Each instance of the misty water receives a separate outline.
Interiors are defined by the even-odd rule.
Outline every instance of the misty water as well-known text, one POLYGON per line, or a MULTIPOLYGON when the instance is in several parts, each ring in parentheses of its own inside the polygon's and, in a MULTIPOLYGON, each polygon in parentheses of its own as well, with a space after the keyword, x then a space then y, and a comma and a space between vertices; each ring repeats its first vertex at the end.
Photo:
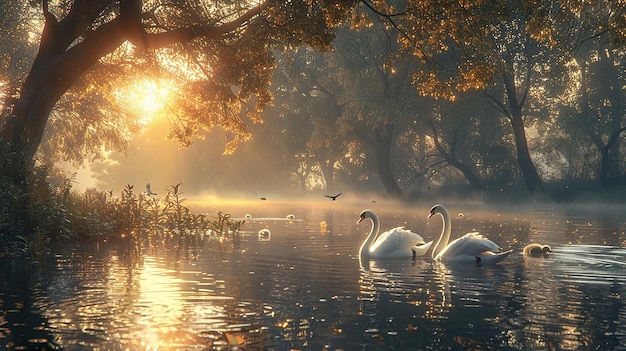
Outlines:
POLYGON ((478 350, 617 350, 626 348, 626 310, 623 297, 626 280, 626 220, 624 209, 617 206, 557 205, 515 205, 449 204, 453 227, 452 237, 477 230, 513 253, 497 266, 444 266, 427 257, 360 262, 357 250, 371 228, 370 221, 356 225, 359 212, 368 206, 378 212, 383 230, 402 225, 422 235, 427 240, 437 240, 442 226, 440 218, 425 219, 432 204, 393 205, 380 203, 349 203, 339 200, 316 204, 265 201, 244 205, 207 206, 206 210, 222 210, 242 219, 248 215, 237 242, 219 242, 206 237, 180 242, 169 240, 145 242, 138 246, 106 243, 68 244, 55 249, 55 256, 35 262, 2 258, 0 278, 0 348, 35 349, 52 338, 66 350, 229 350, 236 342, 247 350, 478 350), (529 258, 521 254, 523 246, 532 242, 551 244, 553 252, 545 257, 529 258), (272 236, 258 236, 261 229, 269 229, 272 236))

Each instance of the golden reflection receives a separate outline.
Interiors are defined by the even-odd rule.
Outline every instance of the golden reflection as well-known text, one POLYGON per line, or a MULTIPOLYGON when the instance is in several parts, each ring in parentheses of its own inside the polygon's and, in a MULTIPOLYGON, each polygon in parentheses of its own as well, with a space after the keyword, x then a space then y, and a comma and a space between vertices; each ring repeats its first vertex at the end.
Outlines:
POLYGON ((303 346, 307 346, 308 342, 312 337, 312 333, 310 323, 308 319, 302 318, 300 319, 287 319, 279 324, 283 329, 283 334, 284 340, 289 341, 300 343, 303 346))
POLYGON ((168 269, 153 257, 143 257, 141 266, 137 268, 121 267, 117 261, 111 266, 106 279, 108 283, 108 304, 99 304, 99 306, 116 306, 108 313, 114 313, 120 325, 133 326, 128 330, 122 330, 118 332, 122 340, 126 341, 125 346, 131 349, 140 349, 149 350, 168 349, 177 345, 198 345, 207 343, 202 336, 197 322, 205 320, 209 315, 217 319, 226 315, 222 306, 215 305, 214 301, 222 300, 227 297, 205 296, 195 296, 193 300, 189 300, 190 285, 204 286, 201 281, 189 280, 184 279, 181 275, 195 275, 199 272, 184 272, 168 269))
POLYGON ((184 301, 181 291, 180 285, 181 281, 172 275, 167 270, 157 267, 152 260, 146 260, 140 276, 138 302, 141 306, 141 315, 147 318, 140 317, 138 322, 144 327, 143 339, 146 346, 154 346, 161 345, 164 340, 160 340, 175 330, 174 325, 180 324, 183 316, 184 306, 184 301))
POLYGON ((378 313, 378 301, 389 301, 396 300, 398 296, 403 296, 408 304, 426 309, 420 317, 435 318, 433 311, 436 307, 433 303, 435 297, 431 292, 431 284, 428 280, 427 276, 430 269, 430 263, 419 259, 410 262, 399 260, 380 260, 359 258, 360 268, 359 291, 359 315, 373 315, 378 313))
POLYGON ((451 271, 442 263, 434 263, 434 274, 437 279, 435 280, 437 294, 433 294, 433 313, 432 317, 436 318, 441 314, 441 310, 452 307, 452 303, 450 286, 447 278, 451 275, 451 271), (438 303, 436 302, 439 295, 440 297, 440 302, 438 303))

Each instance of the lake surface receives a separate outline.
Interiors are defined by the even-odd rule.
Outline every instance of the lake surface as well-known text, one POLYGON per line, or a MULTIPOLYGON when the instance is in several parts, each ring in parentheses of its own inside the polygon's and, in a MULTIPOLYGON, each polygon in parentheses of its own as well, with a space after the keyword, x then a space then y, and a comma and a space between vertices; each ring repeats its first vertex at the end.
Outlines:
POLYGON ((426 219, 431 204, 399 207, 380 203, 342 203, 341 199, 321 204, 262 201, 258 204, 207 206, 207 211, 218 210, 243 218, 249 215, 235 244, 197 237, 183 241, 164 238, 135 244, 68 244, 55 250, 55 256, 37 261, 1 259, 0 281, 0 349, 35 349, 51 341, 67 350, 230 350, 236 343, 249 350, 626 350, 626 290, 626 213, 622 207, 558 206, 536 204, 524 208, 508 205, 449 204, 453 227, 452 238, 477 230, 513 253, 498 265, 445 266, 434 262, 428 257, 360 262, 358 248, 370 230, 370 221, 356 225, 360 211, 369 206, 380 216, 382 230, 404 225, 431 241, 439 237, 442 223, 439 217, 426 219), (531 258, 522 256, 522 246, 534 242, 552 245, 553 252, 545 257, 531 258), (258 236, 261 229, 270 229, 271 236, 258 236), (285 219, 291 213, 295 220, 285 219))

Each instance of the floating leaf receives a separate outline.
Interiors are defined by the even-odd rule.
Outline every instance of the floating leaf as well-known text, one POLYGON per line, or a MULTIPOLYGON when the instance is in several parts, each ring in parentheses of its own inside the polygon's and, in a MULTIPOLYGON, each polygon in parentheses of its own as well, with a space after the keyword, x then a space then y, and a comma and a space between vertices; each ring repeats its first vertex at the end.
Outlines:
POLYGON ((246 345, 245 339, 241 336, 229 333, 225 333, 226 338, 229 346, 232 347, 242 347, 246 345))

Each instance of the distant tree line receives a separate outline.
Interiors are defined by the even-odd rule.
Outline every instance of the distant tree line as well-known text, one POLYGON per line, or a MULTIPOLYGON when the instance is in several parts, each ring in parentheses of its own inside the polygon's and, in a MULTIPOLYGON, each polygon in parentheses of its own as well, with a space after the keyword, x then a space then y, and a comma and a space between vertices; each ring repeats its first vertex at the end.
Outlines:
POLYGON ((433 187, 466 185, 477 191, 496 191, 523 186, 528 193, 548 191, 558 197, 566 197, 584 190, 614 188, 624 184, 626 178, 624 162, 626 55, 623 45, 625 6, 606 2, 564 3, 510 2, 475 7, 445 2, 423 2, 439 8, 427 10, 438 18, 425 18, 422 12, 381 22, 366 16, 339 30, 331 52, 322 53, 305 48, 279 56, 272 87, 276 102, 264 113, 264 120, 275 137, 264 137, 281 143, 286 163, 302 185, 306 179, 323 179, 331 190, 337 179, 356 180, 376 175, 389 195, 399 197, 433 187))

